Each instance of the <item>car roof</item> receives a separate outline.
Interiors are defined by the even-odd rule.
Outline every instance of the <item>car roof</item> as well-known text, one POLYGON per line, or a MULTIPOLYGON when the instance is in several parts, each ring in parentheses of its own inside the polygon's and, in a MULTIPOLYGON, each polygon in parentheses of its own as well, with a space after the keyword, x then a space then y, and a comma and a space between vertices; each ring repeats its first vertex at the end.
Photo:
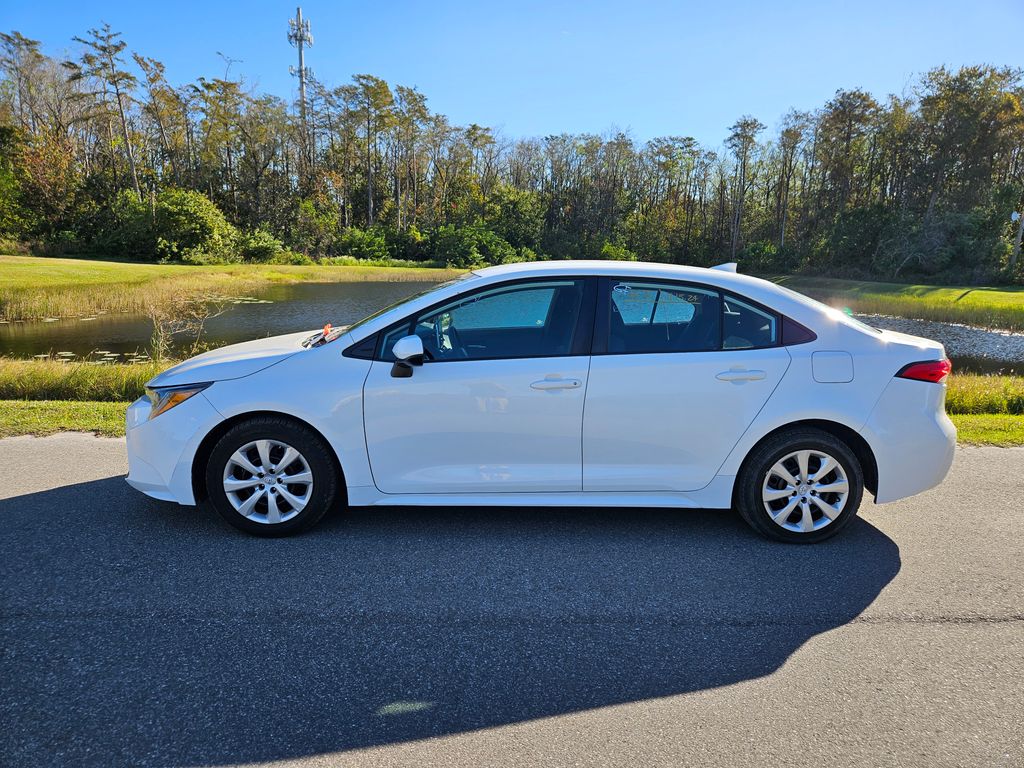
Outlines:
POLYGON ((634 275, 644 277, 669 276, 675 279, 705 279, 710 268, 646 262, 590 260, 558 260, 525 262, 494 266, 474 270, 474 273, 483 277, 507 277, 550 274, 555 275, 568 273, 594 275, 634 275))
POLYGON ((681 281, 690 281, 744 293, 757 300, 788 298, 774 283, 763 279, 736 273, 732 265, 722 265, 723 268, 689 266, 651 262, 587 260, 559 260, 526 262, 475 269, 472 274, 486 279, 490 282, 505 279, 567 275, 584 276, 611 276, 623 278, 654 279, 667 279, 681 281))

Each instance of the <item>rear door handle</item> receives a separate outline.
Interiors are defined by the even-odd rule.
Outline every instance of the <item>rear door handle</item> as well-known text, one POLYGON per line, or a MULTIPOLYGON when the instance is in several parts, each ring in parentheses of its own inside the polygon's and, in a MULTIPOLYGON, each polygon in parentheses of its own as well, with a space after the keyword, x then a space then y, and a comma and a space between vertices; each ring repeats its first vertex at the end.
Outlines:
POLYGON ((731 369, 717 374, 716 379, 723 381, 729 381, 733 382, 740 381, 744 381, 761 380, 766 378, 766 372, 762 370, 731 369))
POLYGON ((578 379, 559 379, 544 379, 534 382, 530 385, 532 389, 541 390, 572 389, 580 387, 583 383, 578 379))

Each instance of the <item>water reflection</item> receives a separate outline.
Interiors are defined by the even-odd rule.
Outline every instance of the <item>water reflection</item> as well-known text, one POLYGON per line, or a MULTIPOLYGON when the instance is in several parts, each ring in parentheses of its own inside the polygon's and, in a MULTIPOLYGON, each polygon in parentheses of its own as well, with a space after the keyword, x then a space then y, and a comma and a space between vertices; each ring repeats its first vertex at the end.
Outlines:
MULTIPOLYGON (((230 305, 226 312, 207 321, 202 340, 214 346, 235 343, 255 338, 318 328, 329 322, 338 325, 352 323, 391 303, 432 286, 435 282, 365 282, 324 284, 306 283, 275 286, 259 294, 260 302, 246 302, 230 305)), ((68 352, 80 358, 99 350, 129 356, 148 348, 153 325, 147 317, 129 314, 107 314, 88 319, 0 323, 0 355, 24 358, 68 352)), ((191 342, 182 338, 179 343, 191 342)))

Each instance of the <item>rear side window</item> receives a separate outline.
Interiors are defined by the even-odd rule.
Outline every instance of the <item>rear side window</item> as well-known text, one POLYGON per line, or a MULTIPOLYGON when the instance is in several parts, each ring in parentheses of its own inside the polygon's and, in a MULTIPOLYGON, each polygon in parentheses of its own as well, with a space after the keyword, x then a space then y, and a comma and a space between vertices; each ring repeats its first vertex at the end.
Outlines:
POLYGON ((731 296, 725 296, 723 300, 723 321, 722 348, 726 350, 759 348, 775 346, 778 340, 778 323, 775 315, 759 309, 748 303, 731 296))
POLYGON ((721 310, 721 299, 717 292, 689 286, 623 281, 612 283, 610 295, 608 353, 612 354, 681 352, 714 350, 718 348, 721 310))

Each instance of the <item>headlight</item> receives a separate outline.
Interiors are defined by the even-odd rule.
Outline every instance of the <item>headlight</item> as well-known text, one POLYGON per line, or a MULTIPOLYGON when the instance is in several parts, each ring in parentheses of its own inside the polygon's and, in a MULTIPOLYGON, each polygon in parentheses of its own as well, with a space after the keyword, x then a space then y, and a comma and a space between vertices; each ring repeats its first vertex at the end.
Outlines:
POLYGON ((164 412, 176 406, 209 387, 212 382, 205 383, 164 387, 146 388, 145 392, 151 403, 151 410, 148 419, 152 419, 164 412))

